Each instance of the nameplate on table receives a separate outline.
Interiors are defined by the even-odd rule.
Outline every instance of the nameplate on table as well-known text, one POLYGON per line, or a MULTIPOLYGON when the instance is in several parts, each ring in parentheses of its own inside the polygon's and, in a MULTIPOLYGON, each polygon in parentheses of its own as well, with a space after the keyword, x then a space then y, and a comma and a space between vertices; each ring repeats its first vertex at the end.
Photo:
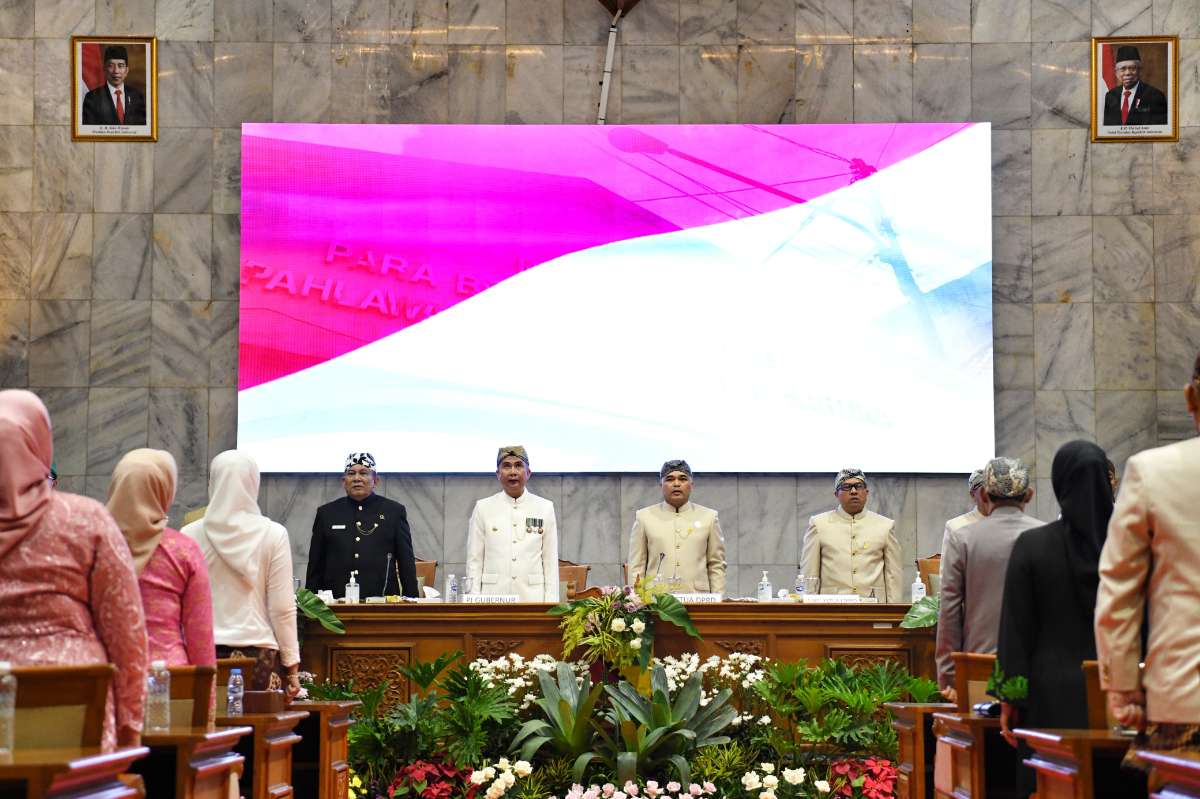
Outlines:
POLYGON ((470 594, 462 596, 461 601, 465 604, 514 604, 520 601, 519 595, 511 594, 470 594))
POLYGON ((674 597, 684 604, 701 604, 720 603, 723 596, 719 593, 693 592, 691 593, 673 593, 674 597))
POLYGON ((802 600, 803 604, 859 604, 861 599, 858 594, 805 594, 802 600))

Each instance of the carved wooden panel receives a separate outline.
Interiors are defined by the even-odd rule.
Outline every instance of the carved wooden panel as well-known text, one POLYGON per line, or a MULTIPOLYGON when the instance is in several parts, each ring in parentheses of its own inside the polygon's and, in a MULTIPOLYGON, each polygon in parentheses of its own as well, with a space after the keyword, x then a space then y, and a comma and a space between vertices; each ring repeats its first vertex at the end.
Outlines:
POLYGON ((511 652, 516 651, 524 642, 518 639, 488 639, 476 638, 474 642, 475 646, 475 657, 490 660, 495 660, 506 656, 511 652))
POLYGON ((411 662, 411 648, 360 648, 347 647, 333 649, 331 668, 333 682, 353 680, 355 689, 360 691, 377 685, 385 679, 389 684, 382 705, 386 707, 408 701, 411 691, 408 679, 399 669, 411 662))
POLYGON ((752 640, 717 640, 713 642, 718 646, 728 652, 733 653, 737 652, 759 656, 765 656, 765 642, 760 639, 754 639, 752 640))
POLYGON ((874 664, 889 661, 897 662, 907 670, 912 672, 912 654, 910 649, 887 646, 851 645, 840 646, 826 645, 826 657, 839 660, 851 667, 874 664))

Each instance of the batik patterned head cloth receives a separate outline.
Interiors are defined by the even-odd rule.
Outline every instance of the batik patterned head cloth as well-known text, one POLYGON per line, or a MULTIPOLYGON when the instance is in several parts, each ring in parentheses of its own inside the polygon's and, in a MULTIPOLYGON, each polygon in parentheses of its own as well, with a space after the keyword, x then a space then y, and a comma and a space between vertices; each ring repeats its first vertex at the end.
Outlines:
POLYGON ((374 471, 376 468, 376 461, 372 454, 365 452, 355 452, 348 455, 345 462, 344 470, 348 470, 354 466, 359 465, 364 466, 374 471))
POLYGON ((865 474, 861 469, 855 468, 845 468, 839 472, 835 480, 835 491, 839 491, 845 481, 856 478, 861 479, 865 486, 868 482, 865 474))
POLYGON ((983 486, 985 478, 985 469, 980 468, 973 471, 968 478, 969 491, 974 491, 983 486))
POLYGON ((660 470, 660 481, 666 478, 666 476, 672 472, 677 471, 684 472, 690 479, 692 476, 692 470, 689 464, 685 460, 679 459, 665 461, 660 470))
POLYGON ((990 460, 985 470, 985 490, 989 496, 1004 499, 1018 499, 1024 496, 1029 487, 1029 469, 1020 459, 1000 457, 990 460))
POLYGON ((529 458, 524 447, 520 445, 510 445, 499 448, 496 459, 497 469, 505 458, 510 456, 516 457, 523 461, 526 467, 529 467, 529 458))

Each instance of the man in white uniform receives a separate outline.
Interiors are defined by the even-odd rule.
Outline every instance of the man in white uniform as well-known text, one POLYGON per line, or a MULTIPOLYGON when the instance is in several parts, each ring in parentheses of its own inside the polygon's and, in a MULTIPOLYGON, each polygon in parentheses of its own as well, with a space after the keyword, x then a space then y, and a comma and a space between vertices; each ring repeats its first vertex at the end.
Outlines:
POLYGON ((819 592, 831 594, 869 593, 873 590, 878 601, 892 603, 903 602, 899 548, 893 520, 865 509, 869 493, 865 474, 859 469, 850 468, 841 470, 835 480, 835 493, 839 502, 839 508, 811 517, 802 545, 801 570, 805 575, 819 577, 819 592))
POLYGON ((469 522, 466 571, 479 592, 486 594, 517 594, 523 602, 559 602, 558 544, 556 519, 553 503, 526 490, 526 482, 530 476, 529 459, 523 446, 514 445, 500 448, 497 455, 497 478, 503 490, 476 502, 469 522))
POLYGON ((683 460, 666 461, 660 471, 660 483, 664 501, 637 511, 631 532, 629 560, 627 570, 628 581, 632 585, 644 576, 659 577, 668 588, 685 592, 724 593, 726 577, 725 549, 717 511, 691 502, 690 495, 694 483, 690 466, 683 460))

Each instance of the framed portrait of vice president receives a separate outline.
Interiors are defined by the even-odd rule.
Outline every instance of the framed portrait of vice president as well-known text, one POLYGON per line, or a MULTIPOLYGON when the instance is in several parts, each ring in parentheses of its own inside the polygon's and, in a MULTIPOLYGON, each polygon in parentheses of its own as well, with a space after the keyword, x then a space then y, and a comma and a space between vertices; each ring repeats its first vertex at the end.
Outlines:
POLYGON ((1091 141, 1178 141, 1179 91, 1179 38, 1174 36, 1142 36, 1138 37, 1101 37, 1092 39, 1091 78, 1092 82, 1091 141))
POLYGON ((76 140, 105 141, 157 141, 157 57, 156 38, 151 36, 73 36, 71 40, 71 70, 72 138, 76 140))

